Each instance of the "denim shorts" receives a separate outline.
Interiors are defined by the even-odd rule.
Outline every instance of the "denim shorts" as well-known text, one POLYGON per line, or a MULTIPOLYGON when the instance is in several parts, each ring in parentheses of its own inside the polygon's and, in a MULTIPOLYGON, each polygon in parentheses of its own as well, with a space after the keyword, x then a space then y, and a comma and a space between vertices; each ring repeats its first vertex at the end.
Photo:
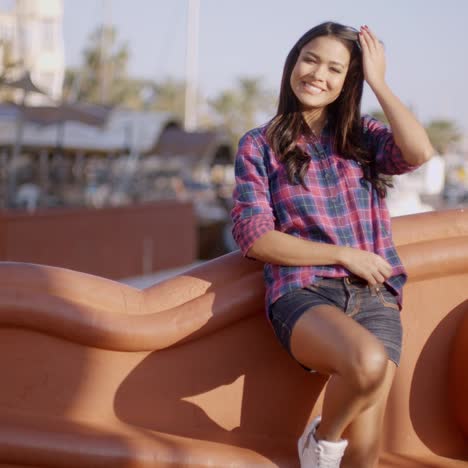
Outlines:
MULTIPOLYGON (((269 316, 274 331, 281 344, 294 359, 290 347, 290 340, 293 328, 298 319, 307 311, 316 306, 323 305, 330 305, 336 307, 352 318, 380 340, 386 351, 390 360, 399 366, 402 343, 402 330, 399 307, 396 296, 384 285, 370 286, 363 280, 357 277, 333 278, 317 277, 317 281, 312 285, 291 291, 282 296, 270 307, 269 316)), ((302 367, 310 372, 314 371, 299 363, 302 367)))

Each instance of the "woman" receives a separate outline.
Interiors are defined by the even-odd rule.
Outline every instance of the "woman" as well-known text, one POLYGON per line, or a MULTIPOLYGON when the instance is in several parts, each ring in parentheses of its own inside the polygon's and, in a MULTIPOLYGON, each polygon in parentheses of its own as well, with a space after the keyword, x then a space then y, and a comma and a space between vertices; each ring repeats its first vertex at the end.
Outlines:
POLYGON ((406 275, 391 238, 390 217, 384 201, 389 177, 410 171, 427 161, 434 153, 425 131, 412 114, 391 91, 385 80, 385 58, 383 46, 367 25, 355 30, 329 21, 306 32, 293 47, 285 61, 277 114, 266 126, 249 131, 241 140, 236 160, 236 186, 234 191, 233 234, 244 255, 265 262, 266 310, 276 336, 293 358, 307 370, 329 375, 321 417, 314 419, 297 442, 302 467, 339 467, 368 468, 376 466, 384 409, 401 351, 401 324, 399 314, 406 275), (389 122, 391 130, 373 118, 359 115, 364 79, 375 94, 389 122))

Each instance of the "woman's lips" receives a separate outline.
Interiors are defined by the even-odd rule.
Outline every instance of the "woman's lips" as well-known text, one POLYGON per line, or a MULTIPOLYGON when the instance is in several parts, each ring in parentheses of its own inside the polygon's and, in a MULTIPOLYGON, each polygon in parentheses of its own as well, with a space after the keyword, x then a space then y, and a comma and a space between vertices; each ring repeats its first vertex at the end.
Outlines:
POLYGON ((309 93, 313 95, 317 95, 323 92, 324 91, 323 89, 306 82, 302 82, 303 86, 304 89, 309 93))

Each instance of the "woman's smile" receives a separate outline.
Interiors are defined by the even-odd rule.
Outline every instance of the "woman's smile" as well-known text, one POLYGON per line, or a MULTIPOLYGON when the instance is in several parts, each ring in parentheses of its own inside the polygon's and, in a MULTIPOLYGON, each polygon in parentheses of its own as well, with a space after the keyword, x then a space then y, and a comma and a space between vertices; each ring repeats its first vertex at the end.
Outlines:
POLYGON ((325 91, 323 88, 316 85, 311 84, 306 81, 302 81, 302 84, 305 91, 313 95, 317 95, 325 91))

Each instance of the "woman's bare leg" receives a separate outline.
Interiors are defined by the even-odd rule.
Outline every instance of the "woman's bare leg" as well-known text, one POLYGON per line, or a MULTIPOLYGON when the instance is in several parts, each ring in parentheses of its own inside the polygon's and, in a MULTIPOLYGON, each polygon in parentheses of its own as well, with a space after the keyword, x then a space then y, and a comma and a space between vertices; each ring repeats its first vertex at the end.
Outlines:
POLYGON ((294 326, 291 337, 291 352, 299 362, 322 373, 331 375, 326 389, 321 423, 316 433, 316 438, 335 442, 340 439, 344 431, 359 414, 376 403, 379 399, 385 379, 388 359, 385 349, 378 339, 336 307, 321 304, 304 313, 294 326))
POLYGON ((343 468, 374 468, 377 466, 384 415, 388 397, 394 378, 396 367, 393 362, 388 361, 386 374, 384 382, 380 389, 377 402, 369 408, 357 416, 344 432, 344 436, 349 443, 340 466, 343 468))

